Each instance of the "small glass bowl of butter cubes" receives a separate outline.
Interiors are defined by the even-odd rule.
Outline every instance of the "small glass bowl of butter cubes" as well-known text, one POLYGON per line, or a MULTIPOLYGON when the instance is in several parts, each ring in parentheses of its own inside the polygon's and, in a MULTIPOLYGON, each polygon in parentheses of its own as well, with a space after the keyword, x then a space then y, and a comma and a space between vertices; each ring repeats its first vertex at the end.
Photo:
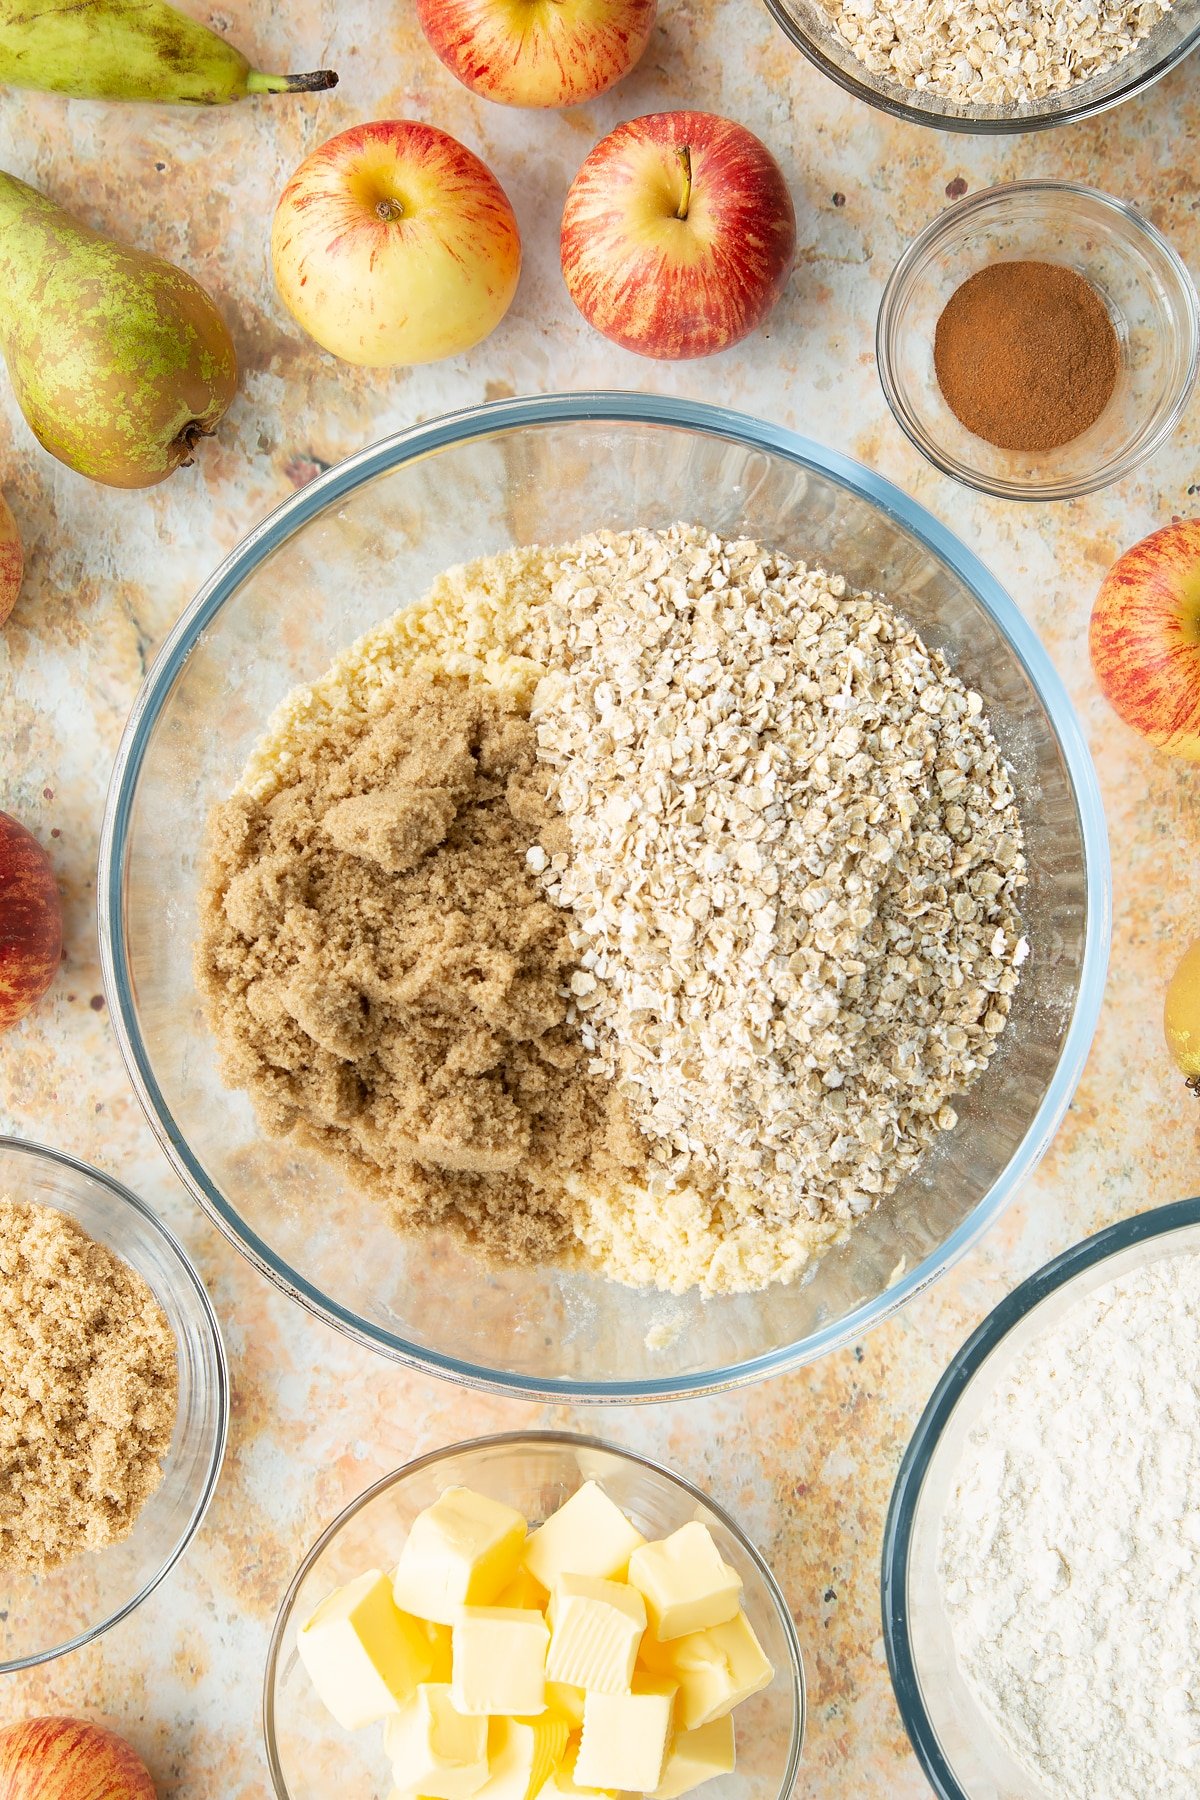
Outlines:
POLYGON ((278 1800, 560 1800, 617 1795, 667 1800, 698 1790, 701 1800, 788 1800, 797 1779, 804 1729, 804 1674, 789 1608, 764 1560, 732 1519, 683 1478, 630 1452, 567 1433, 533 1433, 487 1438, 428 1455, 377 1483, 348 1507, 315 1544, 290 1586, 273 1633, 267 1666, 264 1711, 268 1761, 278 1800))

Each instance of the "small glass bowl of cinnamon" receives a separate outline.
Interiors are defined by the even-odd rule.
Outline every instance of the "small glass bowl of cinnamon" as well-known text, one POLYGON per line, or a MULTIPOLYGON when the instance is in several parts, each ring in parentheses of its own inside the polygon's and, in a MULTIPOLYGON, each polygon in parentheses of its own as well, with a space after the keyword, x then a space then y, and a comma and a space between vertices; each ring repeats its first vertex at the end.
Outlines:
POLYGON ((1126 203, 1087 187, 1050 180, 1032 180, 992 187, 949 207, 914 240, 896 266, 883 293, 877 325, 877 363, 886 399, 905 434, 934 465, 970 487, 1011 499, 1065 499, 1098 490, 1120 479, 1164 444, 1183 414, 1200 365, 1200 303, 1185 265, 1160 233, 1126 203))

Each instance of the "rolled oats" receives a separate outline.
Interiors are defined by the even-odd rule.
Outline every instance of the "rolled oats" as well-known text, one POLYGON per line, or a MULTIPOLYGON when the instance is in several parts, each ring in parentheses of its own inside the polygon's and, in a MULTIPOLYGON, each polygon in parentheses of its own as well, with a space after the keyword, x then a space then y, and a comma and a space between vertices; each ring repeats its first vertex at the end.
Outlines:
POLYGON ((892 1190, 936 1135, 957 1122, 950 1100, 978 1079, 1004 1027, 1025 950, 1016 898, 1025 880, 1021 828, 1011 781, 980 701, 882 599, 741 540, 727 543, 694 527, 591 536, 548 560, 549 601, 534 618, 533 656, 549 670, 532 697, 538 749, 570 831, 571 853, 539 871, 548 895, 574 915, 573 944, 594 985, 573 997, 577 1021, 596 1068, 620 1083, 651 1146, 653 1191, 704 1193, 725 1227, 769 1233, 798 1219, 845 1224, 892 1190))
POLYGON ((819 0, 845 43, 868 70, 911 90, 933 92, 959 106, 1028 104, 1107 72, 1144 41, 1171 8, 1172 0, 819 0))

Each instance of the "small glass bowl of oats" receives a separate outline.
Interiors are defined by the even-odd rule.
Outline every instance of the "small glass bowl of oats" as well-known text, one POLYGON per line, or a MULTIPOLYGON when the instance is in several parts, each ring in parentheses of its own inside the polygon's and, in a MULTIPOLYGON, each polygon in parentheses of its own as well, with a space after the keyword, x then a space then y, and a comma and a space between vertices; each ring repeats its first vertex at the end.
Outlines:
POLYGON ((1106 0, 1087 8, 1059 0, 1027 0, 1015 7, 998 0, 956 0, 948 6, 930 6, 926 0, 764 0, 780 29, 816 68, 856 98, 896 118, 937 129, 984 135, 1030 132, 1079 121, 1131 99, 1178 65, 1200 43, 1200 1, 1106 0), (1075 23, 1085 18, 1091 28, 1085 39, 1075 23))
MULTIPOLYGON (((282 1291, 380 1355, 498 1393, 603 1402, 686 1396, 762 1379, 849 1343, 939 1276, 999 1214, 1046 1149, 1080 1075, 1102 994, 1109 930, 1109 855, 1095 773, 1066 692, 1032 626, 975 557, 920 506, 868 470, 786 430, 721 409, 652 395, 588 393, 519 399, 454 414, 366 449, 298 493, 250 535, 181 617, 135 705, 116 761, 97 884, 105 988, 129 1071, 165 1152, 211 1218, 282 1291), (422 766, 436 733, 411 730, 412 642, 428 646, 445 695, 551 693, 553 661, 526 632, 560 550, 598 532, 672 534, 712 539, 703 620, 737 599, 721 638, 737 659, 755 619, 811 617, 817 639, 842 606, 819 582, 839 578, 857 629, 867 630, 886 596, 893 643, 918 636, 955 678, 951 690, 933 681, 894 747, 921 742, 929 707, 990 724, 996 802, 1015 803, 1023 825, 1022 940, 993 922, 965 996, 996 1047, 974 1084, 936 1112, 937 1135, 889 1194, 822 1211, 807 1189, 772 1210, 749 1178, 727 1206, 651 1178, 624 1188, 575 1164, 564 1188, 544 1155, 538 1192, 583 1214, 575 1256, 484 1257, 477 1242, 514 1203, 505 1175, 528 1146, 508 1088, 491 1079, 477 1133, 465 1129, 459 1077, 493 1069, 499 1037, 456 1038, 420 1087, 389 1070, 383 1106, 377 1072, 408 1028, 379 1032, 390 1008, 434 1002, 441 1035, 450 980, 491 1004, 488 982, 522 966, 502 941, 485 968, 463 949, 483 942, 461 910, 448 940, 434 915, 380 982, 375 959, 452 875, 424 890, 420 862, 450 816, 422 766), (781 605, 740 571, 735 539, 805 568, 810 591, 781 605), (210 819, 234 857, 257 844, 274 861, 208 884, 210 819), (274 925, 277 899, 295 891, 332 899, 323 923, 307 905, 288 914, 306 935, 300 958, 274 925), (246 1001, 233 1042, 208 1023, 224 966, 246 1001), (457 1170, 465 1197, 453 1232, 428 1220, 432 1167, 439 1207, 457 1170), (327 1151, 351 1134, 378 1161, 365 1180, 327 1151), (296 861, 303 844, 350 858, 334 883, 296 861), (345 786, 337 749, 383 771, 372 793, 345 786), (987 1011, 985 982, 1007 983, 1027 940, 1006 1020, 987 1011), (383 681, 357 749, 339 747, 377 676, 383 681), (628 1247, 631 1219, 638 1258, 610 1277, 603 1232, 628 1247), (700 1280, 684 1279, 673 1246, 713 1248, 700 1280), (749 1261, 733 1237, 743 1221, 764 1227, 767 1254, 749 1261), (386 899, 362 890, 360 863, 392 864, 386 899), (435 1103, 407 1125, 397 1110, 433 1078, 435 1103), (204 931, 217 909, 251 956, 204 931), (319 833, 303 823, 319 765, 322 823, 319 833), (262 786, 247 760, 269 741, 262 786), (293 761, 292 726, 309 746, 293 761)), ((830 1165, 893 1146, 875 1116, 839 1134, 830 1165)), ((838 1107, 834 1080, 802 1078, 806 1104, 828 1120, 880 1085, 873 1075, 838 1107)), ((770 725, 803 657, 792 651, 748 705, 770 725)), ((773 908, 756 879, 754 934, 801 927, 804 901, 773 908)), ((875 1008, 888 1047, 931 1105, 930 1059, 909 1067, 890 1012, 875 1008)), ((500 761, 529 731, 519 718, 477 740, 500 761)), ((736 1142, 738 1151, 794 1126, 778 1109, 736 1142)), ((608 643, 645 647, 606 607, 608 643)), ((984 914, 937 903, 937 931, 984 914)), ((982 835, 961 808, 954 824, 973 858, 982 835)), ((823 731, 822 686, 805 677, 806 706, 823 731)), ((855 824, 867 811, 824 805, 805 811, 855 824)), ((889 831, 912 818, 890 787, 889 831)), ((836 629, 837 656, 874 657, 836 629)), ((509 791, 491 768, 480 809, 509 791)), ((928 793, 961 789, 958 761, 928 793)), ((679 651, 686 661, 705 640, 702 621, 679 651)), ((904 995, 902 957, 883 1006, 904 995)), ((568 993, 591 993, 575 968, 568 993)), ((962 988, 930 980, 928 997, 962 988)), ((828 988, 815 1001, 828 1029, 828 988)), ((891 866, 882 837, 870 855, 891 866)))
MULTIPOLYGON (((1184 414, 1200 367, 1200 302, 1187 267, 1162 234, 1125 201, 1082 185, 1045 178, 996 185, 964 198, 935 217, 911 243, 892 272, 881 299, 876 332, 876 361, 885 397, 901 430, 932 464, 964 485, 1010 500, 1062 500, 1098 491, 1122 479, 1166 442, 1184 414), (1053 449, 1004 449, 968 428, 947 402, 935 363, 935 337, 948 302, 962 294, 973 276, 988 278, 1018 263, 1059 266, 1080 277, 1101 303, 1115 341, 1115 383, 1108 365, 1109 395, 1091 424, 1053 449)), ((976 366, 984 365, 991 344, 977 331, 976 366)), ((1080 381, 1098 372, 1082 357, 1080 381)))
POLYGON ((181 1245, 144 1202, 111 1177, 59 1151, 8 1136, 0 1139, 0 1230, 5 1313, 0 1332, 0 1428, 8 1484, 0 1503, 0 1675, 35 1666, 87 1645, 139 1607, 181 1558, 201 1525, 219 1478, 228 1429, 229 1381, 220 1329, 204 1286, 181 1245))

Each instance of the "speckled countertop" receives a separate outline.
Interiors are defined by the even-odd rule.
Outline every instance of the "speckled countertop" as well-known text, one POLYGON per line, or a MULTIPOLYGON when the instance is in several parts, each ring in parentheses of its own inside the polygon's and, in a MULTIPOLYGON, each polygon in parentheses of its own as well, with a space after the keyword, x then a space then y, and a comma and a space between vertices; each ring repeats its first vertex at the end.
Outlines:
POLYGON ((1106 712, 1089 675, 1085 626, 1095 586, 1117 550, 1196 503, 1198 401, 1171 446, 1120 488, 1078 503, 1033 510, 977 499, 925 467, 887 415, 874 370, 872 326, 881 287, 903 245, 949 197, 1006 177, 1046 173, 1087 179, 1141 206, 1200 273, 1200 176, 1189 135, 1200 100, 1200 58, 1133 104, 1090 124, 1022 140, 959 139, 892 123, 843 96, 790 49, 756 0, 664 0, 653 44, 637 74, 596 106, 548 118, 492 108, 461 90, 424 46, 407 0, 228 0, 206 16, 267 67, 338 66, 343 83, 332 97, 188 114, 11 94, 0 97, 0 165, 46 188, 91 221, 187 265, 221 300, 245 370, 243 392, 199 466, 140 496, 91 487, 38 450, 0 378, 0 479, 29 549, 26 589, 0 641, 0 799, 49 845, 66 895, 67 963, 48 1000, 0 1043, 0 1124, 112 1169, 161 1210, 197 1259, 223 1321, 234 1374, 232 1443, 217 1500, 186 1560, 140 1611, 86 1652, 0 1685, 0 1720, 39 1710, 82 1710, 121 1728, 147 1756, 163 1800, 268 1800, 257 1711, 261 1672, 272 1614, 299 1555, 333 1513, 373 1478, 416 1453, 478 1432, 549 1422, 590 1427, 676 1464, 741 1515, 777 1570, 796 1616, 810 1677, 810 1733, 800 1792, 812 1800, 913 1800, 927 1792, 893 1705, 880 1638, 877 1566, 886 1499, 909 1432, 948 1355, 1003 1292, 1048 1256, 1114 1218, 1200 1191, 1198 1117, 1160 1048, 1161 992, 1176 955, 1195 928, 1200 841, 1197 770, 1155 758, 1106 712), (826 439, 900 483, 978 549, 1040 630, 1079 707, 1098 765, 1115 853, 1115 945, 1100 1033, 1072 1109, 1038 1175, 1000 1225, 957 1272, 860 1345, 797 1375, 721 1399, 595 1415, 488 1399, 398 1371, 348 1344, 278 1296, 207 1226, 159 1155, 125 1077, 101 996, 94 918, 94 863, 108 768, 127 711, 157 644, 214 563, 293 485, 384 432, 485 397, 598 384, 714 398, 826 439), (265 250, 269 219, 281 182, 309 148, 353 121, 405 113, 436 121, 479 150, 505 181, 526 237, 526 269, 512 314, 472 356, 412 373, 351 372, 302 341, 273 297, 265 250), (766 334, 706 365, 653 366, 609 347, 575 316, 560 282, 553 226, 569 179, 593 141, 620 118, 670 105, 697 105, 742 119, 775 149, 796 193, 801 250, 795 277, 766 334))

